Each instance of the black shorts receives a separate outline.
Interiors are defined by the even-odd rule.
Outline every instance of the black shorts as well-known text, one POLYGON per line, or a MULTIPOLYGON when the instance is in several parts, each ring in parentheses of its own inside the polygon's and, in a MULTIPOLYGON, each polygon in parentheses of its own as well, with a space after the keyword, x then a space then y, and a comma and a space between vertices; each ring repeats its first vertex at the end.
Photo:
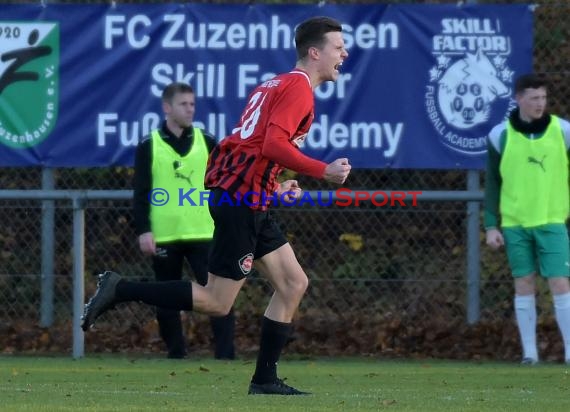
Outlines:
POLYGON ((237 280, 241 280, 250 274, 254 259, 258 259, 284 245, 287 241, 274 218, 269 211, 255 211, 244 204, 240 204, 228 193, 221 189, 215 187, 211 192, 211 199, 209 207, 215 226, 209 259, 209 272, 221 277, 237 280), (231 202, 219 201, 225 199, 231 199, 231 202))

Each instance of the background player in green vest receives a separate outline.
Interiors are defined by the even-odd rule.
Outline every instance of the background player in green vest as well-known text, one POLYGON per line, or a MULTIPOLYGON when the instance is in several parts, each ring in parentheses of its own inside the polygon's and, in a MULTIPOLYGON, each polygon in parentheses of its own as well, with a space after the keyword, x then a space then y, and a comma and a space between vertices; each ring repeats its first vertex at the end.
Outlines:
MULTIPOLYGON (((199 284, 206 285, 208 277, 207 259, 214 226, 206 203, 201 205, 199 193, 204 191, 204 175, 209 153, 216 144, 215 138, 192 125, 195 109, 195 94, 191 86, 183 83, 172 83, 163 90, 162 105, 166 118, 160 129, 155 130, 140 142, 136 150, 134 188, 134 209, 136 229, 140 248, 143 253, 151 256, 156 279, 160 281, 181 280, 184 260, 188 261, 199 284), (179 188, 185 193, 192 188, 196 189, 191 197, 197 206, 179 206, 178 202, 170 201, 162 206, 150 203, 149 196, 152 189, 165 189, 171 199, 178 197, 179 188)), ((160 334, 167 347, 169 358, 183 358, 187 355, 186 342, 183 332, 180 311, 158 308, 156 312, 160 334)), ((234 359, 234 329, 235 319, 233 310, 225 317, 210 317, 215 343, 215 357, 219 359, 234 359)))
POLYGON ((570 363, 570 255, 568 233, 565 223, 569 213, 569 173, 570 122, 546 113, 547 91, 546 81, 535 75, 530 74, 519 77, 515 84, 515 96, 518 106, 510 115, 508 121, 501 123, 492 129, 488 138, 488 156, 485 189, 485 223, 487 244, 494 249, 505 246, 514 281, 515 290, 514 307, 523 350, 522 364, 536 364, 539 359, 536 341, 536 330, 537 318, 535 300, 535 281, 537 273, 546 278, 554 301, 555 315, 564 343, 566 363, 570 363))

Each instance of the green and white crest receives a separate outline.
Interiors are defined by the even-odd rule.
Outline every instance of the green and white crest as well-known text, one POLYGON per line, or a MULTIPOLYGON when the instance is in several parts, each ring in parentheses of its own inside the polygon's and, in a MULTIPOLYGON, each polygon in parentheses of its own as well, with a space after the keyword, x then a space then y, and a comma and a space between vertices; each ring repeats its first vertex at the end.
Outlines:
POLYGON ((12 22, 0 21, 0 143, 12 147, 21 148, 34 146, 44 140, 53 129, 58 117, 59 89, 59 27, 57 23, 37 22, 12 22))

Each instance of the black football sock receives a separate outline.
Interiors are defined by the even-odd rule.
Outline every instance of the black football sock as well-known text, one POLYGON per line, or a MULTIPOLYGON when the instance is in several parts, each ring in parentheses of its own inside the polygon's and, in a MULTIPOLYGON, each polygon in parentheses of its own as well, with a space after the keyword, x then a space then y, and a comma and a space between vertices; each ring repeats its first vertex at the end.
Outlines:
POLYGON ((210 319, 215 345, 215 359, 235 359, 234 337, 235 329, 235 316, 233 308, 226 316, 218 317, 211 317, 210 319))
POLYGON ((259 354, 257 360, 255 372, 252 378, 252 383, 261 384, 272 382, 277 378, 277 363, 281 353, 290 335, 292 328, 291 323, 285 323, 274 321, 264 316, 262 324, 259 354))
POLYGON ((167 309, 182 310, 190 311, 193 307, 192 290, 191 282, 185 281, 137 282, 120 280, 116 287, 116 298, 118 302, 131 301, 140 301, 147 304, 167 309))

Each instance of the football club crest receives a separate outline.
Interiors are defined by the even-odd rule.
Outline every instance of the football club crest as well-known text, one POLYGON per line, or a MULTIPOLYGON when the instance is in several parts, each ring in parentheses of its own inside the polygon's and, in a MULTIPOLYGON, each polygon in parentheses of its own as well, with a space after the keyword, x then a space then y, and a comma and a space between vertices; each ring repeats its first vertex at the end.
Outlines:
POLYGON ((253 253, 249 253, 239 259, 238 265, 243 274, 247 276, 251 271, 253 267, 254 259, 253 253))
POLYGON ((502 35, 500 21, 486 18, 460 19, 442 19, 442 33, 434 36, 432 41, 435 63, 429 73, 429 82, 426 88, 425 98, 426 112, 435 130, 445 145, 458 152, 469 154, 480 154, 486 150, 486 138, 488 130, 505 117, 514 102, 511 98, 514 73, 509 67, 508 60, 511 53, 511 39, 502 35))
POLYGON ((58 115, 59 89, 59 27, 57 23, 37 22, 0 22, 0 143, 15 148, 22 148, 34 146, 44 140, 54 128, 58 115))

